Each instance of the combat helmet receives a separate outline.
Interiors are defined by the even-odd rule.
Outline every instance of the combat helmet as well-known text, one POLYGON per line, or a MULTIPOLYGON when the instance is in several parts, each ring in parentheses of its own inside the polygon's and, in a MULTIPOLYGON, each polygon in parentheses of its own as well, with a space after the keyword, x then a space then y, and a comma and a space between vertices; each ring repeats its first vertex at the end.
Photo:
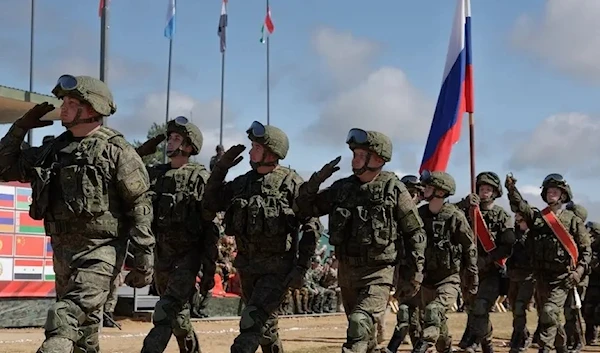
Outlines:
POLYGON ((51 93, 61 100, 66 96, 75 98, 90 105, 97 113, 104 117, 107 117, 116 113, 117 109, 113 96, 108 86, 101 80, 88 76, 61 75, 51 93))
POLYGON ((496 173, 490 171, 486 171, 477 175, 476 180, 476 187, 478 191, 479 186, 484 184, 492 187, 496 190, 497 194, 497 199, 503 195, 503 190, 501 181, 499 177, 496 173))
POLYGON ((589 232, 593 233, 596 235, 600 235, 600 222, 596 222, 588 221, 585 225, 589 232))
POLYGON ((250 140, 266 147, 276 156, 281 160, 286 158, 289 148, 289 140, 286 134, 280 129, 271 125, 265 125, 255 120, 246 131, 250 140))
POLYGON ((358 148, 363 148, 378 155, 380 157, 386 162, 390 162, 392 157, 392 150, 393 148, 391 139, 382 133, 374 131, 366 131, 358 128, 354 128, 349 131, 346 142, 351 150, 358 148))
POLYGON ((573 195, 571 189, 569 185, 562 175, 557 173, 551 173, 544 178, 541 188, 542 188, 541 195, 543 201, 547 203, 546 195, 548 188, 553 187, 560 189, 566 196, 566 200, 563 202, 567 203, 573 199, 573 195))
POLYGON ((167 127, 167 136, 174 132, 179 134, 183 137, 188 139, 193 149, 190 155, 197 155, 201 151, 203 143, 203 136, 199 128, 195 125, 190 122, 186 117, 182 116, 178 116, 178 117, 168 122, 167 127))
POLYGON ((573 201, 570 201, 567 205, 567 209, 571 210, 574 214, 584 222, 586 222, 587 221, 588 213, 587 209, 583 206, 582 205, 573 203, 573 201))
POLYGON ((402 177, 400 181, 405 184, 408 189, 416 189, 422 191, 424 188, 420 181, 418 177, 414 175, 404 175, 406 176, 402 177))
POLYGON ((445 191, 447 194, 447 196, 451 196, 455 194, 456 190, 456 183, 454 178, 448 173, 440 171, 434 171, 432 172, 425 170, 421 173, 420 180, 421 184, 425 186, 429 185, 437 189, 445 191))

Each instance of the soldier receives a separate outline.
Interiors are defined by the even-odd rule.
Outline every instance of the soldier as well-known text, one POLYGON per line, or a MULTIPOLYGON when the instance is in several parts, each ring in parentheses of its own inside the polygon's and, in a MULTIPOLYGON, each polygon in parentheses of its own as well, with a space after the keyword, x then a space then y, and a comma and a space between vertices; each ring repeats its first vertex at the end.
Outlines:
MULTIPOLYGON (((567 338, 567 347, 571 353, 579 353, 583 347, 584 343, 582 339, 584 335, 583 328, 579 325, 577 317, 578 313, 575 307, 575 300, 574 293, 571 293, 567 299, 564 309, 564 313, 566 322, 564 327, 567 338)), ((566 205, 566 209, 570 210, 585 224, 587 220, 588 213, 586 208, 579 204, 575 204, 571 201, 566 205)), ((581 302, 585 301, 586 292, 589 281, 589 277, 586 272, 576 287, 581 302)))
POLYGON ((21 150, 20 146, 28 130, 51 125, 51 121, 39 120, 55 108, 47 103, 38 104, 14 123, 0 143, 0 180, 30 182, 32 187, 32 202, 29 215, 35 220, 44 220, 45 231, 52 241, 57 300, 49 310, 45 328, 46 338, 37 353, 60 352, 72 352, 76 347, 85 352, 99 352, 98 332, 102 319, 102 307, 106 301, 112 283, 120 271, 129 239, 130 250, 134 257, 132 269, 125 279, 127 285, 140 288, 149 284, 152 278, 154 237, 150 228, 153 214, 150 200, 148 175, 141 159, 120 133, 102 125, 102 119, 116 113, 116 106, 109 88, 100 80, 86 76, 62 75, 51 93, 63 100, 60 115, 62 124, 68 131, 39 147, 21 150))
POLYGON ((512 253, 506 263, 508 275, 510 280, 508 295, 508 300, 511 307, 513 318, 513 331, 510 342, 510 353, 514 353, 525 352, 531 343, 532 338, 527 328, 527 323, 526 310, 533 297, 534 291, 534 285, 533 272, 530 263, 529 255, 525 246, 528 235, 528 229, 527 224, 521 214, 517 213, 515 216, 515 229, 516 241, 513 247, 512 253))
POLYGON ((425 279, 421 288, 421 303, 420 308, 424 319, 422 336, 413 348, 412 353, 424 353, 435 346, 437 352, 450 353, 452 340, 448 330, 446 313, 456 301, 461 285, 461 271, 464 275, 463 280, 467 295, 472 297, 476 294, 478 286, 477 250, 473 233, 464 214, 454 205, 445 201, 448 197, 454 195, 456 187, 454 178, 449 173, 436 171, 432 172, 424 171, 421 176, 421 183, 424 187, 424 199, 429 202, 419 208, 419 213, 424 222, 427 235, 427 248, 425 252, 425 279))
POLYGON ((232 353, 255 352, 260 344, 264 353, 282 352, 283 348, 279 337, 277 311, 289 287, 300 288, 323 229, 318 219, 299 218, 293 210, 292 206, 303 180, 294 170, 279 165, 279 161, 286 157, 289 149, 289 139, 283 131, 271 125, 266 126, 254 121, 247 132, 253 146, 249 152, 252 170, 230 182, 224 182, 227 172, 244 158, 239 155, 246 149, 242 144, 231 147, 217 162, 207 185, 206 196, 207 205, 215 212, 226 211, 225 220, 226 234, 236 236, 237 254, 234 265, 239 273, 242 285, 242 297, 246 305, 241 315, 239 336, 235 339, 231 349, 232 353), (302 236, 298 242, 300 232, 302 236))
POLYGON ((481 343, 483 353, 493 353, 492 336, 493 328, 489 318, 489 314, 501 293, 502 284, 506 276, 506 258, 510 255, 515 239, 510 216, 501 206, 495 204, 495 200, 501 197, 503 193, 501 181, 497 174, 488 170, 476 176, 476 193, 471 194, 456 204, 466 214, 470 224, 476 223, 475 229, 476 233, 478 250, 478 271, 480 283, 475 301, 467 304, 468 320, 463 337, 459 344, 460 348, 465 349, 470 352, 474 352, 476 344, 481 343))
POLYGON ((600 223, 596 222, 587 222, 586 227, 590 233, 592 238, 592 261, 590 266, 591 270, 589 277, 589 285, 584 302, 583 309, 583 313, 586 325, 585 338, 588 345, 595 345, 597 340, 598 333, 597 328, 600 323, 600 264, 599 260, 600 246, 600 223))
POLYGON ((341 301, 340 292, 338 284, 338 271, 337 273, 338 260, 336 259, 329 258, 327 264, 324 268, 323 275, 321 279, 320 284, 324 289, 325 296, 324 303, 324 312, 329 313, 334 313, 338 311, 337 309, 339 304, 341 301))
POLYGON ((216 155, 210 158, 209 167, 211 171, 215 168, 214 167, 218 161, 224 153, 224 147, 221 145, 217 145, 216 148, 216 155))
MULTIPOLYGON (((420 296, 418 292, 414 297, 403 302, 398 306, 397 319, 397 323, 393 335, 388 344, 387 350, 393 353, 396 353, 399 347, 405 340, 406 335, 409 334, 413 346, 415 346, 421 333, 420 320, 421 322, 420 312, 418 308, 420 304, 420 296)), ((418 205, 423 199, 423 187, 417 177, 413 175, 407 175, 400 179, 406 186, 408 191, 411 195, 415 204, 418 205)))
POLYGON ((335 246, 335 253, 339 261, 339 281, 343 303, 348 320, 347 337, 342 352, 368 352, 376 347, 375 323, 385 312, 394 278, 395 267, 398 262, 398 251, 404 251, 408 259, 402 266, 400 273, 399 298, 406 299, 413 297, 418 291, 423 278, 422 274, 424 259, 425 238, 422 221, 410 194, 395 173, 381 170, 392 157, 392 144, 390 138, 379 132, 350 129, 346 142, 353 153, 352 166, 354 175, 336 181, 328 188, 319 191, 320 185, 338 170, 339 157, 327 164, 318 172, 313 174, 309 181, 302 186, 296 207, 304 214, 312 216, 329 215, 330 244, 335 246))
POLYGON ((190 157, 199 154, 202 148, 203 138, 201 131, 185 117, 180 116, 167 123, 167 143, 166 152, 171 162, 148 168, 154 200, 154 216, 153 229, 157 239, 154 280, 160 299, 156 304, 153 317, 154 326, 144 340, 142 353, 161 353, 165 350, 172 334, 176 337, 180 352, 200 352, 200 344, 190 321, 191 301, 195 291, 196 276, 202 267, 202 276, 199 293, 203 299, 207 298, 209 290, 213 288, 218 252, 217 244, 219 237, 219 232, 213 221, 215 217, 214 212, 207 211, 203 205, 204 190, 210 174, 203 165, 191 162, 190 157))
POLYGON ((539 353, 546 353, 555 348, 560 353, 567 352, 566 335, 562 324, 564 307, 570 292, 576 287, 588 269, 591 260, 590 237, 579 217, 569 210, 565 209, 564 205, 573 199, 570 186, 560 174, 549 174, 542 183, 541 197, 548 206, 541 211, 530 206, 523 199, 515 185, 516 181, 509 173, 506 178, 505 186, 508 191, 508 196, 513 212, 521 214, 529 227, 527 243, 536 282, 536 289, 542 307, 538 307, 539 314, 540 344, 539 353))

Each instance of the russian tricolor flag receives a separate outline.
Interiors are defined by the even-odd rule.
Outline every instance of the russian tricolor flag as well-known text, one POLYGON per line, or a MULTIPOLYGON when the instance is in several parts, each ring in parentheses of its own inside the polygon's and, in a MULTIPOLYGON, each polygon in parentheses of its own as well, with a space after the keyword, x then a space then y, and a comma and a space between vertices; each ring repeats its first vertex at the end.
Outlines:
POLYGON ((473 85, 471 53, 471 17, 470 0, 458 0, 451 37, 449 44, 442 84, 421 165, 420 172, 424 170, 435 171, 445 171, 447 167, 453 145, 460 140, 460 136, 463 116, 466 112, 473 113, 473 85))

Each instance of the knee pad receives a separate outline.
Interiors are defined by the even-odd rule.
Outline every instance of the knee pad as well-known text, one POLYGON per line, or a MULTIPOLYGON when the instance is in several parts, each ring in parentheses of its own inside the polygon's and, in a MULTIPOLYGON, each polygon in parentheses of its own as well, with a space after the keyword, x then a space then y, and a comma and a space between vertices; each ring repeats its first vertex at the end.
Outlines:
POLYGON ((374 327, 374 320, 371 315, 363 311, 357 310, 348 315, 348 323, 349 321, 347 332, 348 339, 350 342, 367 341, 369 340, 373 331, 374 327))
POLYGON ((161 299, 156 303, 154 312, 152 316, 153 323, 156 325, 170 325, 171 321, 176 319, 177 314, 180 310, 182 306, 180 303, 173 298, 168 296, 159 298, 161 299))
POLYGON ((517 301, 514 303, 513 310, 513 316, 522 317, 522 316, 526 316, 526 310, 527 304, 522 301, 517 301))
POLYGON ((266 312, 262 309, 252 305, 248 305, 250 306, 246 306, 242 312, 240 320, 240 333, 251 332, 260 333, 267 320, 268 316, 266 312))
POLYGON ((489 304, 488 300, 479 298, 477 298, 474 302, 472 309, 472 315, 477 316, 483 316, 489 313, 489 304))
POLYGON ((436 303, 431 303, 425 307, 423 315, 423 319, 426 326, 432 326, 439 327, 442 322, 442 318, 445 313, 445 309, 440 305, 436 303))
POLYGON ((174 336, 179 337, 187 336, 189 332, 193 331, 190 321, 190 305, 186 303, 176 315, 175 319, 172 322, 172 331, 174 336))
POLYGON ((86 315, 82 309, 70 300, 60 300, 53 304, 48 311, 45 329, 47 336, 52 337, 62 337, 70 340, 76 342, 80 339, 79 330, 79 326, 85 321, 86 315))
POLYGON ((559 324, 559 312, 560 308, 553 304, 545 304, 542 308, 539 319, 540 324, 544 325, 553 326, 559 324))

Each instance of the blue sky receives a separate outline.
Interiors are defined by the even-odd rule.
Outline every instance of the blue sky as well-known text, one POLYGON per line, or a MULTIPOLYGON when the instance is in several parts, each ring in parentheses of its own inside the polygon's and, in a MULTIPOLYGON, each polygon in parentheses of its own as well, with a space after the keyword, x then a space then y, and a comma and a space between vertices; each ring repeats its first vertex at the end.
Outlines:
MULTIPOLYGON (((446 0, 410 1, 305 0, 299 1, 271 0, 275 32, 271 38, 271 123, 288 131, 292 148, 286 162, 306 177, 339 154, 343 155, 341 176, 348 170, 351 157, 343 138, 351 126, 385 131, 393 138, 395 149, 389 168, 400 173, 417 173, 443 72, 455 1, 446 0)), ((503 176, 512 170, 525 191, 536 194, 543 177, 552 171, 567 175, 579 200, 595 215, 600 217, 600 191, 596 191, 594 176, 600 172, 599 114, 600 48, 597 19, 600 14, 600 2, 593 0, 472 1, 477 170, 491 169, 503 176)), ((117 101, 119 112, 109 120, 109 126, 121 129, 129 140, 142 139, 151 123, 164 121, 168 42, 163 35, 168 0, 113 0, 111 4, 109 82, 117 101)), ((220 79, 220 58, 217 31, 221 0, 178 0, 171 97, 171 116, 190 115, 205 133, 205 145, 199 161, 206 163, 218 139, 220 79)), ((37 0, 34 90, 46 94, 61 73, 99 75, 99 23, 96 0, 37 0)), ((265 13, 264 0, 230 0, 226 73, 226 145, 248 142, 243 133, 252 120, 266 121, 265 46, 259 43, 260 29, 265 13)), ((29 0, 3 0, 0 4, 0 84, 28 89, 29 0)), ((468 192, 469 179, 467 117, 461 141, 454 149, 448 170, 458 179, 460 195, 468 192)), ((60 134, 62 127, 56 126, 37 132, 35 142, 48 133, 60 134)), ((241 173, 249 168, 243 162, 232 174, 241 173)), ((537 194, 528 196, 533 201, 540 200, 537 194)))

